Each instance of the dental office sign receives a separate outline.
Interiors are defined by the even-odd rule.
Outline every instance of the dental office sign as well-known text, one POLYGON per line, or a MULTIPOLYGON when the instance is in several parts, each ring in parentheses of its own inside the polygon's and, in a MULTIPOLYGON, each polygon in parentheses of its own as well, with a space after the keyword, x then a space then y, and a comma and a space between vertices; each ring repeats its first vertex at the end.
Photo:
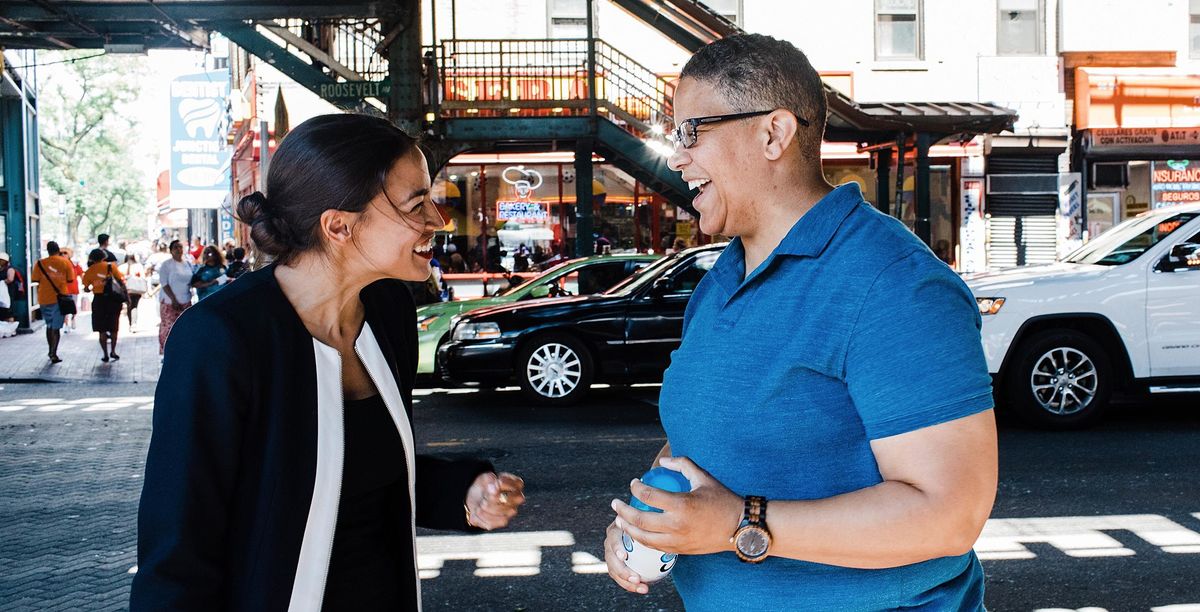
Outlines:
POLYGON ((172 81, 170 87, 171 140, 170 163, 171 204, 174 208, 205 209, 218 209, 230 192, 230 153, 225 140, 227 124, 225 108, 230 86, 228 72, 216 71, 181 76, 172 81))

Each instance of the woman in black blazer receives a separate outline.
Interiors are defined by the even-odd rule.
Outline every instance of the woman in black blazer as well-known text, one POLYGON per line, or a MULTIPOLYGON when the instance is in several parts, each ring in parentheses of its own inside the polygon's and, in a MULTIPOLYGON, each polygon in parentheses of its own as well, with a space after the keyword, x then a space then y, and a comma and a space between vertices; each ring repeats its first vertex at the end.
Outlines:
POLYGON ((420 610, 415 548, 415 525, 444 529, 487 530, 506 526, 524 500, 522 480, 480 461, 449 461, 415 455, 411 424, 411 395, 417 360, 415 309, 402 280, 422 280, 430 274, 431 239, 445 223, 430 198, 430 179, 425 159, 413 140, 386 120, 358 115, 326 115, 302 123, 283 140, 270 166, 267 197, 258 192, 242 199, 237 209, 259 251, 274 256, 276 263, 242 277, 184 313, 170 334, 155 399, 152 435, 139 514, 138 567, 131 594, 131 610, 420 610))

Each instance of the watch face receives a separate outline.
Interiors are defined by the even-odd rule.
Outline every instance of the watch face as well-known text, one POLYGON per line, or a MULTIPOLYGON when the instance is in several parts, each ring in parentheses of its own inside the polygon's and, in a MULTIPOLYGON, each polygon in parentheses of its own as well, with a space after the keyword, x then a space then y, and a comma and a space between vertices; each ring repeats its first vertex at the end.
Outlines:
POLYGON ((769 545, 769 538, 764 530, 757 528, 748 528, 743 530, 738 536, 736 542, 737 549, 744 555, 751 558, 759 557, 766 553, 769 545))

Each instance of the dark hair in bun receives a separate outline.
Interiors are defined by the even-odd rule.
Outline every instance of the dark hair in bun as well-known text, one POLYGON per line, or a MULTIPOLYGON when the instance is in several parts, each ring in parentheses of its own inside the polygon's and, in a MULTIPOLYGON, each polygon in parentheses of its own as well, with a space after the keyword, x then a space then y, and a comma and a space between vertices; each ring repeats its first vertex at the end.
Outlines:
POLYGON ((272 256, 277 262, 286 264, 302 253, 321 246, 318 225, 321 215, 328 210, 360 212, 384 189, 387 174, 395 163, 417 147, 416 140, 385 119, 359 114, 329 114, 308 119, 286 135, 272 158, 267 179, 267 194, 255 192, 242 198, 237 205, 237 219, 250 226, 251 237, 258 250, 272 256))

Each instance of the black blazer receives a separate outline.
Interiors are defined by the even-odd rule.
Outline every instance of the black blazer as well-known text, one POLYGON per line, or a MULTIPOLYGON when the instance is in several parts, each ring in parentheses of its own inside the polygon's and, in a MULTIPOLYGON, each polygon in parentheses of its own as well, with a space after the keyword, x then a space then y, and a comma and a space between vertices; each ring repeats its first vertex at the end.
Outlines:
MULTIPOLYGON (((132 583, 131 610, 287 610, 312 496, 317 460, 316 368, 312 338, 281 291, 271 266, 245 275, 186 311, 171 331, 155 396, 153 428, 138 519, 138 570, 132 583)), ((415 310, 410 294, 400 281, 378 281, 360 292, 367 320, 395 378, 411 422, 411 397, 417 361, 415 310)), ((452 461, 416 456, 416 523, 427 528, 469 530, 462 506, 466 491, 477 475, 493 468, 482 461, 452 461)))

